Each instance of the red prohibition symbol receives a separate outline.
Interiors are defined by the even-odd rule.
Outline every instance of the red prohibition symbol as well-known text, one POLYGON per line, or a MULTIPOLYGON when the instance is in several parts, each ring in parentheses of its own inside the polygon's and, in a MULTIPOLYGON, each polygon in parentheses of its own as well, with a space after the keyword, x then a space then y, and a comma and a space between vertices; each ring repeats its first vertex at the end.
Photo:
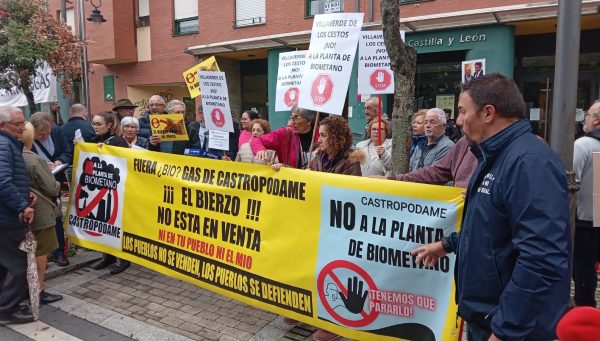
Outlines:
POLYGON ((354 272, 360 276, 366 283, 369 290, 378 290, 374 281, 367 272, 354 263, 344 260, 334 260, 323 267, 317 278, 317 289, 320 300, 327 312, 338 322, 346 326, 358 328, 366 326, 372 323, 378 316, 380 313, 372 309, 369 313, 364 310, 360 312, 361 319, 355 320, 347 319, 336 312, 328 301, 325 295, 325 280, 328 276, 333 280, 339 289, 344 295, 348 296, 348 290, 343 283, 333 271, 337 269, 346 269, 354 272))

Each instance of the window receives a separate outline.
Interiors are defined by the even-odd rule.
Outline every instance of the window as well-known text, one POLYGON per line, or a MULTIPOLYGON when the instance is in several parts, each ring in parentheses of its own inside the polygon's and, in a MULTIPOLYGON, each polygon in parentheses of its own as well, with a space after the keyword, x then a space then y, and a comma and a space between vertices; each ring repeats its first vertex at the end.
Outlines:
POLYGON ((149 0, 138 0, 138 19, 136 23, 136 27, 145 27, 150 26, 149 7, 149 0))
POLYGON ((104 93, 104 101, 109 102, 111 102, 115 100, 115 95, 114 76, 112 75, 107 75, 103 77, 104 93))
POLYGON ((240 27, 261 24, 266 23, 265 0, 236 0, 236 16, 235 27, 240 27))
POLYGON ((198 33, 198 0, 174 0, 174 35, 181 35, 198 33))
POLYGON ((306 0, 306 16, 313 16, 317 14, 323 14, 332 13, 343 12, 343 8, 344 0, 306 0))

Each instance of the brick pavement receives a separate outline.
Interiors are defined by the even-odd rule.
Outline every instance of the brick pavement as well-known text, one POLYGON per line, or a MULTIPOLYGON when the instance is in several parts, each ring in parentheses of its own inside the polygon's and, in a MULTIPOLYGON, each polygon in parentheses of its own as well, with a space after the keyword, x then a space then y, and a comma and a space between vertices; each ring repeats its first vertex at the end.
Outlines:
POLYGON ((134 319, 186 337, 193 340, 298 340, 311 340, 316 328, 303 324, 292 326, 285 325, 280 316, 248 305, 201 288, 183 281, 168 277, 146 268, 133 264, 129 269, 119 275, 111 275, 104 271, 99 274, 89 268, 84 268, 71 275, 60 276, 46 284, 53 292, 58 291, 91 304, 96 305, 134 319), (75 285, 68 285, 77 275, 79 279, 74 281, 75 285))

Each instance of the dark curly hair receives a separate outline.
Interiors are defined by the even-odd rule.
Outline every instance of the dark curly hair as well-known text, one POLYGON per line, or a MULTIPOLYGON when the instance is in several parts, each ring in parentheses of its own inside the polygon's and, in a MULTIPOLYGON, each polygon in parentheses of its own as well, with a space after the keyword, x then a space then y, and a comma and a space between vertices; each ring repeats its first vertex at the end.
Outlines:
POLYGON ((338 153, 351 147, 353 142, 352 134, 347 122, 342 117, 333 115, 326 118, 319 122, 319 126, 327 126, 328 137, 331 150, 327 151, 328 155, 332 156, 338 153))

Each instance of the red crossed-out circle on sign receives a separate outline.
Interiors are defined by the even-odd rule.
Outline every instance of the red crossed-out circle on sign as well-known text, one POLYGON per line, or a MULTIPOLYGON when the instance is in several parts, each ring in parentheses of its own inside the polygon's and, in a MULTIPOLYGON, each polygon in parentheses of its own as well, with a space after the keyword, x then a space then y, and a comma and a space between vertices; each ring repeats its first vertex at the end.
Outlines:
MULTIPOLYGON (((118 203, 119 198, 117 189, 113 189, 105 188, 101 189, 88 203, 85 207, 81 208, 79 206, 79 202, 82 188, 79 184, 76 189, 75 198, 75 203, 76 215, 79 217, 87 218, 93 209, 97 207, 100 202, 110 190, 111 195, 112 193, 113 199, 109 222, 106 222, 112 226, 115 222, 117 217, 118 203)), ((102 234, 92 231, 84 230, 84 232, 90 235, 95 236, 101 236, 102 234)), ((89 173, 84 170, 87 174, 89 173)))
POLYGON ((377 69, 371 74, 370 79, 370 85, 376 90, 383 90, 390 86, 392 78, 388 70, 384 69, 377 69))
POLYGON ((298 103, 299 95, 299 89, 296 87, 291 87, 285 92, 284 97, 284 102, 286 106, 291 108, 293 106, 298 103))
POLYGON ((311 87, 311 98, 313 102, 317 106, 322 106, 330 100, 332 96, 334 85, 333 81, 328 74, 319 74, 314 80, 311 87))
POLYGON ((211 118, 214 124, 218 127, 223 127, 225 123, 225 117, 222 111, 218 108, 214 108, 211 113, 211 118))
POLYGON ((317 288, 320 300, 328 313, 337 321, 345 326, 354 327, 363 327, 368 325, 374 321, 378 316, 379 312, 372 310, 368 313, 364 310, 359 313, 363 318, 356 320, 351 320, 342 316, 336 312, 328 301, 325 295, 325 280, 328 276, 332 279, 343 294, 348 298, 348 290, 342 282, 334 272, 335 269, 347 269, 356 273, 365 281, 368 287, 368 290, 378 290, 374 281, 367 272, 357 265, 346 260, 334 260, 323 267, 317 278, 317 288))

